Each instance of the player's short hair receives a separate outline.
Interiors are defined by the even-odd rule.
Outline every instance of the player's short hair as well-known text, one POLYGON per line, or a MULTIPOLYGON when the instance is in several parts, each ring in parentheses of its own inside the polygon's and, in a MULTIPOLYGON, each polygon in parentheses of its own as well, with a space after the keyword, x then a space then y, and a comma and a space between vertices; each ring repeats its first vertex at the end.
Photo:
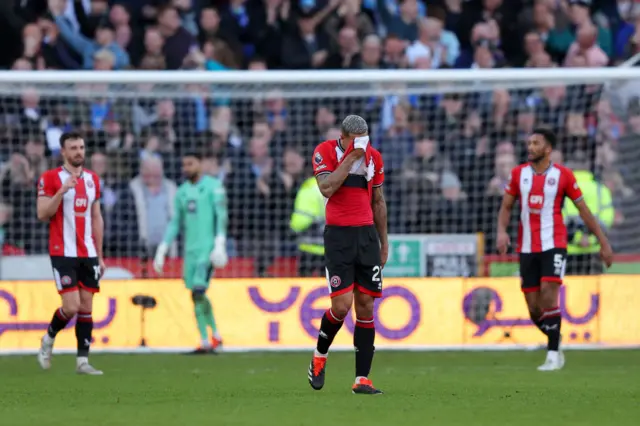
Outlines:
POLYGON ((185 152, 184 153, 182 157, 184 158, 187 157, 193 157, 199 160, 202 160, 203 156, 202 153, 196 150, 189 150, 185 152))
POLYGON ((532 134, 537 134, 543 136, 544 140, 553 148, 557 147, 556 146, 557 138, 555 134, 551 129, 545 127, 541 127, 539 128, 535 128, 532 132, 532 134))
POLYGON ((61 148, 65 148, 65 145, 67 141, 74 140, 83 139, 82 135, 80 133, 76 132, 65 132, 60 136, 60 140, 59 140, 61 148))
POLYGON ((341 127, 341 131, 343 135, 360 135, 368 132, 368 127, 367 123, 365 119, 357 115, 348 115, 342 122, 341 127))

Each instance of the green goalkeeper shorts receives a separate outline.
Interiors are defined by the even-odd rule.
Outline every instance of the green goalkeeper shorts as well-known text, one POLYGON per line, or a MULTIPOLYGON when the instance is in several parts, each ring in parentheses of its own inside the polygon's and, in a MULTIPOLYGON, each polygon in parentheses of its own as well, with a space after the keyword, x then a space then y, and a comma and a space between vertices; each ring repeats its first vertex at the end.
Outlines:
POLYGON ((213 269, 209 258, 210 252, 198 254, 196 253, 190 254, 186 254, 184 258, 183 269, 183 278, 187 289, 191 290, 195 288, 208 288, 213 269))

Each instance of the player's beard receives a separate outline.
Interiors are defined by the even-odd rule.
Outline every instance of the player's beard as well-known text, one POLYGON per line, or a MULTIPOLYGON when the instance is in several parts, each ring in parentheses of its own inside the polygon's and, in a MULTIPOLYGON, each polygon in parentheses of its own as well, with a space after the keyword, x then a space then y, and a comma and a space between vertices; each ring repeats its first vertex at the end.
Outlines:
POLYGON ((69 163, 74 167, 80 167, 84 165, 84 157, 79 157, 81 158, 74 158, 69 160, 69 163))
POLYGON ((545 158, 544 154, 537 155, 533 154, 530 154, 531 156, 529 161, 532 163, 538 164, 539 163, 545 158))

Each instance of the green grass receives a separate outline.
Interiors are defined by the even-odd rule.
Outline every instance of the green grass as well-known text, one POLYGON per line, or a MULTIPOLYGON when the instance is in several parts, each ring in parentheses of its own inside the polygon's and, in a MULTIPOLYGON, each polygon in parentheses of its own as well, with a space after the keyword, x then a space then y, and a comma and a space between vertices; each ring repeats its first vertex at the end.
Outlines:
POLYGON ((568 352, 565 370, 553 373, 539 373, 534 368, 543 361, 544 352, 501 352, 483 353, 461 352, 418 353, 380 352, 376 355, 372 380, 387 394, 373 397, 350 394, 354 360, 352 353, 334 353, 329 357, 326 387, 320 392, 312 391, 305 379, 310 354, 227 354, 218 356, 192 357, 177 355, 95 355, 92 359, 95 366, 106 371, 103 377, 76 376, 73 371, 75 359, 69 356, 55 356, 52 371, 39 371, 34 357, 0 357, 0 425, 110 425, 274 425, 278 426, 431 425, 512 425, 517 426, 564 425, 640 425, 640 351, 596 351, 592 352, 568 352))

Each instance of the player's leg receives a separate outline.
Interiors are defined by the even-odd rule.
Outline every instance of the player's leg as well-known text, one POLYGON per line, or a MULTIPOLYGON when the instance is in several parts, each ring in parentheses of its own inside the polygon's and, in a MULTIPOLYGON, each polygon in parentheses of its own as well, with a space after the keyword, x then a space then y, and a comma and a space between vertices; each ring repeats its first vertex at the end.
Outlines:
POLYGON ((209 259, 209 252, 200 257, 200 260, 197 265, 193 283, 194 289, 198 289, 197 301, 194 300, 200 315, 204 317, 205 324, 211 330, 211 348, 215 350, 219 348, 222 344, 222 339, 219 333, 215 319, 212 303, 206 293, 209 287, 213 268, 209 259))
POLYGON ((55 285, 61 297, 61 307, 56 309, 45 334, 41 340, 41 345, 38 355, 38 362, 43 369, 49 369, 51 365, 51 361, 52 351, 57 334, 64 329, 77 313, 80 307, 80 300, 78 291, 76 271, 72 260, 61 257, 51 257, 55 285))
POLYGON ((540 281, 541 277, 539 259, 539 254, 535 253, 525 253, 520 255, 520 264, 521 286, 528 309, 531 320, 534 324, 542 333, 546 335, 546 331, 542 327, 542 311, 539 300, 540 288, 540 281))
POLYGON ((354 306, 356 314, 356 321, 354 333, 355 360, 356 378, 352 390, 355 394, 382 394, 380 390, 376 389, 369 378, 375 350, 375 334, 374 305, 375 299, 382 296, 382 275, 379 240, 376 229, 372 226, 359 228, 358 247, 358 258, 355 271, 355 279, 354 306))
POLYGON ((206 292, 208 284, 203 282, 197 283, 196 280, 199 264, 199 259, 191 254, 187 254, 184 258, 183 271, 183 277, 186 288, 191 292, 191 296, 194 308, 194 314, 198 331, 200 338, 201 344, 196 350, 191 353, 195 354, 205 354, 211 352, 211 345, 207 325, 204 299, 206 296, 206 292))
POLYGON ((562 249, 554 249, 542 253, 541 282, 540 298, 539 300, 542 311, 542 328, 546 333, 548 337, 547 356, 545 363, 538 369, 542 371, 551 371, 561 369, 564 365, 564 355, 560 349, 561 337, 561 326, 562 320, 559 305, 559 289, 562 284, 565 270, 566 260, 566 250, 562 249))
POLYGON ((324 314, 322 318, 316 348, 308 372, 308 380, 313 389, 320 390, 324 385, 326 363, 329 349, 335 337, 341 328, 348 313, 353 303, 354 263, 357 251, 354 242, 351 238, 349 229, 328 227, 325 230, 325 271, 331 302, 331 306, 324 314))
POLYGON ((78 312, 75 331, 77 342, 77 357, 76 370, 78 374, 95 375, 102 375, 103 372, 94 368, 89 362, 89 355, 90 347, 92 342, 93 320, 92 316, 94 295, 99 292, 100 266, 97 258, 82 259, 78 272, 78 278, 80 305, 78 312))

